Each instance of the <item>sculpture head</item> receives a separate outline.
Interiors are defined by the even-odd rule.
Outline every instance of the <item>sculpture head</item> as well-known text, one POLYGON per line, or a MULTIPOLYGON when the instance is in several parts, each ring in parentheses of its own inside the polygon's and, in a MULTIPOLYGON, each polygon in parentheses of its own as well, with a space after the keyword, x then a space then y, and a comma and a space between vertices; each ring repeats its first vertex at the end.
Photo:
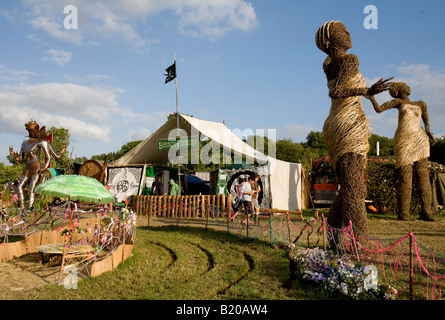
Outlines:
POLYGON ((352 47, 351 39, 350 34, 347 30, 345 25, 339 21, 330 21, 323 24, 317 31, 315 37, 316 44, 319 49, 329 55, 334 55, 340 53, 344 53, 352 47))
POLYGON ((41 129, 40 126, 35 121, 31 119, 30 121, 25 124, 25 127, 29 134, 30 139, 31 138, 38 139, 42 139, 42 140, 46 139, 47 135, 46 132, 46 128, 44 125, 41 129))
POLYGON ((405 98, 409 96, 411 92, 410 91, 410 87, 403 82, 392 82, 390 86, 389 92, 392 97, 401 99, 405 98))

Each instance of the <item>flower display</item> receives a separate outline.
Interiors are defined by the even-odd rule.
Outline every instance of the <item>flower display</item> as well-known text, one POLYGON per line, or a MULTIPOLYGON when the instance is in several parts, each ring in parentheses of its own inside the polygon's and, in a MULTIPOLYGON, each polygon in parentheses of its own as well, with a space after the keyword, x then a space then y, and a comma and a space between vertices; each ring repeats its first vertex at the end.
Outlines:
POLYGON ((297 272, 303 281, 312 282, 325 294, 329 296, 340 294, 355 299, 393 299, 395 290, 378 284, 376 274, 369 271, 373 268, 357 265, 348 257, 334 257, 327 251, 317 247, 290 251, 290 258, 296 262, 297 266, 297 272))

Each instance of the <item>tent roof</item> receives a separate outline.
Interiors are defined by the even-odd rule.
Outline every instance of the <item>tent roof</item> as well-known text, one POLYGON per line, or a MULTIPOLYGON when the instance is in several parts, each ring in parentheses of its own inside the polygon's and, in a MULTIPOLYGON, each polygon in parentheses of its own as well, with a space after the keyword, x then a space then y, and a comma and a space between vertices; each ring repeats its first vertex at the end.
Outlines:
MULTIPOLYGON (((187 133, 187 137, 197 136, 206 137, 218 143, 226 149, 230 150, 236 154, 245 156, 248 160, 256 160, 262 164, 267 163, 269 158, 262 153, 256 150, 244 142, 222 123, 207 121, 198 119, 180 114, 179 121, 179 127, 181 131, 187 133)), ((172 140, 176 137, 177 122, 175 117, 171 117, 168 121, 150 136, 139 144, 126 154, 113 162, 113 165, 136 164, 161 164, 169 161, 168 156, 169 150, 158 150, 158 140, 172 140)))

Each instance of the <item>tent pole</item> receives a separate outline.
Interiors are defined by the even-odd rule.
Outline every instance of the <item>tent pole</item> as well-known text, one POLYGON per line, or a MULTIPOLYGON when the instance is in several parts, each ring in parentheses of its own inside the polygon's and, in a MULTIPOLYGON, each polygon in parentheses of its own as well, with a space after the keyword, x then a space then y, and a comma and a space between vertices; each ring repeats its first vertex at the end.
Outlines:
MULTIPOLYGON (((176 139, 180 138, 179 137, 179 114, 178 95, 177 75, 177 69, 176 72, 175 82, 176 90, 176 116, 177 128, 177 132, 176 139)), ((179 152, 180 147, 178 142, 177 141, 178 152, 177 157, 178 155, 178 180, 179 192, 179 196, 181 196, 181 174, 180 170, 181 164, 179 152)), ((174 53, 174 62, 176 66, 176 53, 174 53)))

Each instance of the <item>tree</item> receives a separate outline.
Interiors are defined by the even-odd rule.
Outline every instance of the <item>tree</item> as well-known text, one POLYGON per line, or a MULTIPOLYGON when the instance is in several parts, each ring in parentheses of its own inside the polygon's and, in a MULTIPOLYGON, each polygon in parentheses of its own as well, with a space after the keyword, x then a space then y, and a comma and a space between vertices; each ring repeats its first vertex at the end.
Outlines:
POLYGON ((319 131, 310 131, 306 138, 306 146, 313 149, 321 149, 326 150, 326 147, 323 135, 323 133, 319 131))
POLYGON ((441 164, 445 164, 445 137, 441 136, 443 137, 436 139, 436 141, 431 144, 431 153, 430 160, 441 164))
POLYGON ((133 141, 129 142, 122 146, 120 150, 116 152, 115 157, 115 159, 117 159, 121 157, 127 153, 132 149, 138 145, 138 144, 142 142, 142 140, 135 140, 137 141, 133 141))
POLYGON ((24 164, 16 164, 12 166, 7 166, 3 164, 5 163, 0 163, 0 187, 3 187, 4 184, 9 181, 9 180, 14 182, 19 180, 24 167, 24 164))
MULTIPOLYGON (((69 146, 70 138, 70 134, 68 129, 62 127, 58 128, 52 126, 47 132, 49 134, 53 134, 52 144, 58 155, 62 149, 65 145, 69 146)), ((56 168, 68 168, 70 164, 70 161, 68 149, 62 156, 60 160, 55 160, 57 159, 52 158, 51 163, 51 167, 56 168)))
POLYGON ((379 155, 382 156, 390 156, 394 155, 393 143, 393 139, 375 134, 371 134, 370 139, 369 137, 370 151, 367 153, 370 155, 377 155, 376 148, 377 142, 379 142, 379 155))
POLYGON ((284 161, 293 162, 300 162, 300 160, 304 150, 304 148, 301 144, 295 143, 290 139, 285 139, 281 140, 277 140, 276 145, 276 153, 277 159, 284 161))

